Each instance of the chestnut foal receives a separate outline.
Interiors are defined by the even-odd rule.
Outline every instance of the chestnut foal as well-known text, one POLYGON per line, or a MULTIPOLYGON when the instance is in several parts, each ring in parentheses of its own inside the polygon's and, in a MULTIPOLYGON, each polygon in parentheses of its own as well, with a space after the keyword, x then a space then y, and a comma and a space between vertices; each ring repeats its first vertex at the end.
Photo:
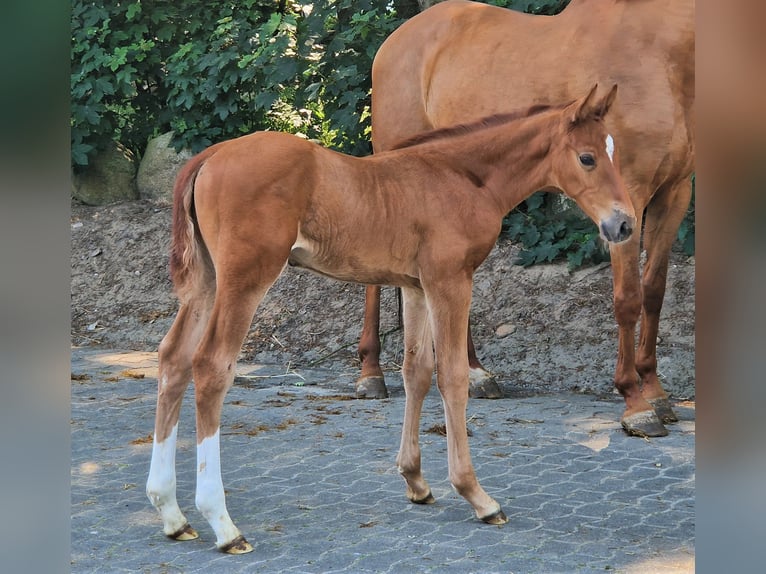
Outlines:
POLYGON ((237 554, 253 550, 228 515, 221 475, 219 440, 220 415, 225 394, 233 382, 236 360, 258 304, 288 263, 343 281, 400 286, 404 294, 405 356, 403 368, 406 402, 398 464, 410 501, 417 503, 433 503, 431 491, 421 473, 418 437, 421 408, 438 359, 437 383, 444 402, 447 431, 449 478, 456 491, 466 498, 480 519, 493 525, 508 522, 498 503, 479 486, 471 461, 466 431, 468 372, 466 339, 473 273, 494 246, 505 213, 538 189, 560 190, 569 195, 598 226, 607 242, 628 240, 636 223, 633 208, 611 156, 614 143, 603 120, 616 95, 616 85, 603 98, 597 98, 595 85, 588 94, 569 105, 490 117, 484 120, 415 137, 397 150, 362 158, 340 154, 294 136, 275 132, 260 132, 215 145, 191 159, 178 175, 174 190, 171 273, 181 305, 173 326, 160 345, 156 426, 146 494, 162 516, 165 535, 180 541, 198 537, 177 504, 174 460, 181 400, 191 379, 195 383, 197 458, 196 506, 216 533, 216 545, 221 551, 237 554))

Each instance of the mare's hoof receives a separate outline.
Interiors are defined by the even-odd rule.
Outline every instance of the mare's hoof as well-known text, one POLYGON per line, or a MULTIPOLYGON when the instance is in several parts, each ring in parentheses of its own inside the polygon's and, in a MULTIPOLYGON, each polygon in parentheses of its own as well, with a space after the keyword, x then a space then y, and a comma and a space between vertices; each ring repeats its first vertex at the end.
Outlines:
POLYGON ((470 374, 469 393, 469 397, 480 399, 495 399, 502 398, 502 392, 496 381, 495 377, 485 371, 476 369, 472 369, 470 374), (483 373, 475 376, 474 372, 483 373))
POLYGON ((436 501, 430 490, 429 492, 424 498, 418 499, 411 498, 410 501, 415 504, 425 505, 430 504, 434 504, 436 501))
POLYGON ((505 524, 509 522, 509 520, 502 510, 498 509, 497 511, 487 516, 481 518, 482 521, 488 524, 495 525, 500 525, 505 524))
POLYGON ((654 411, 643 411, 623 418, 621 422, 622 426, 627 433, 632 436, 645 437, 660 437, 667 436, 668 432, 654 411))
POLYGON ((221 552, 234 555, 245 554, 253 551, 252 544, 248 543, 244 536, 240 535, 231 542, 219 548, 221 552))
POLYGON ((675 423, 679 420, 672 408, 670 402, 667 398, 659 398, 655 399, 648 399, 649 404, 652 406, 657 416, 661 422, 666 424, 675 423))
POLYGON ((368 377, 363 377, 356 382, 356 397, 360 399, 381 399, 388 398, 388 392, 385 383, 384 378, 380 376, 370 376, 368 377))
POLYGON ((198 538, 198 533, 190 526, 187 522, 182 528, 175 532, 166 536, 170 538, 177 541, 184 541, 193 540, 198 538))

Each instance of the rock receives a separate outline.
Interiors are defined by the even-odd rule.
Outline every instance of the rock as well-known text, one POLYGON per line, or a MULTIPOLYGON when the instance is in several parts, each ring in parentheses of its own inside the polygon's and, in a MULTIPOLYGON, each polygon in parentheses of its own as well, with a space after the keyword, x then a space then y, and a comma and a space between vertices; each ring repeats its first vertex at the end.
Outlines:
POLYGON ((501 338, 507 337, 509 335, 515 332, 517 326, 510 324, 506 323, 501 325, 496 328, 495 333, 496 337, 501 338))
POLYGON ((101 152, 92 157, 89 166, 82 171, 72 175, 72 196, 88 205, 99 206, 138 198, 138 192, 136 186, 136 168, 133 153, 116 143, 113 148, 101 152))
POLYGON ((137 180, 138 192, 141 198, 149 199, 158 203, 168 205, 172 203, 173 186, 177 173, 186 162, 193 154, 187 149, 177 153, 171 144, 173 132, 168 132, 157 137, 150 139, 138 169, 137 180))

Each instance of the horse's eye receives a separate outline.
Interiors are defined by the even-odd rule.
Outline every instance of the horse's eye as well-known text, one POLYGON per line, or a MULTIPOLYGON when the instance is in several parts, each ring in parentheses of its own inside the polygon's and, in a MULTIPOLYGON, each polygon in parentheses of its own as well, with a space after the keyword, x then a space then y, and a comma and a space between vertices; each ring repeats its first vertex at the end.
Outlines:
POLYGON ((586 167, 591 167, 595 166, 595 158, 590 154, 587 153, 579 155, 579 160, 582 165, 586 167))

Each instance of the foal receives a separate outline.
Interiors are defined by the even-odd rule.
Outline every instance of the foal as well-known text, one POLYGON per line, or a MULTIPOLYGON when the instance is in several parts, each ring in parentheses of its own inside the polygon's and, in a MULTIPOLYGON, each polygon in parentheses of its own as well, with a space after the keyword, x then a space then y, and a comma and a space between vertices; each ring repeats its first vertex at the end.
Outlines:
POLYGON ((284 133, 261 132, 215 145, 191 159, 178 175, 174 191, 171 273, 181 305, 173 326, 160 345, 156 427, 146 494, 162 516, 165 535, 180 541, 198 537, 177 505, 175 469, 177 426, 182 397, 191 379, 195 382, 197 457, 196 506, 215 531, 219 550, 236 554, 253 550, 228 515, 221 476, 219 442, 220 415, 225 394, 233 381, 236 359, 259 302, 289 262, 339 280, 400 286, 404 295, 405 357, 403 367, 406 402, 398 465, 412 503, 431 503, 434 499, 420 469, 419 417, 434 369, 434 351, 438 362, 437 384, 443 399, 447 428, 449 479, 456 490, 471 503, 478 518, 493 525, 508 522, 499 505, 480 487, 472 466, 466 432, 468 373, 466 338, 473 273, 492 249, 506 213, 538 189, 560 190, 570 196, 598 225, 607 242, 625 241, 636 223, 633 208, 612 160, 613 143, 603 123, 617 89, 598 100, 595 86, 584 98, 562 107, 501 116, 416 137, 397 150, 362 158, 347 156, 284 133))

